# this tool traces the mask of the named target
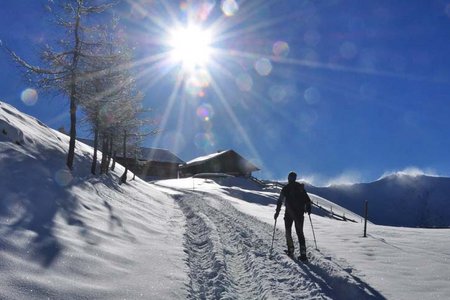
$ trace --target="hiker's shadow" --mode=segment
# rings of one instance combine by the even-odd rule
[[[305,263],[297,260],[293,260],[306,274],[306,275],[317,283],[325,293],[328,296],[332,299],[364,299],[383,300],[387,299],[382,294],[358,277],[352,274],[352,268],[344,268],[331,259],[333,258],[323,256],[320,251],[316,250],[315,254],[311,260]]]

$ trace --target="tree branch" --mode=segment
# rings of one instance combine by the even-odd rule
[[[3,46],[12,57],[14,61],[29,70],[35,73],[39,74],[56,75],[65,73],[65,71],[58,71],[40,68],[41,67],[34,66],[30,64],[20,57],[13,51],[6,46]]]

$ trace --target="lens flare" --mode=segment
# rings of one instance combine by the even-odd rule
[[[265,58],[261,58],[257,60],[254,65],[255,70],[257,71],[259,75],[263,76],[267,76],[271,73],[272,69],[272,65],[269,59]]]
[[[193,75],[198,85],[204,88],[208,87],[209,86],[211,81],[211,77],[207,70],[203,68],[201,69],[196,69]]]
[[[189,20],[194,21],[206,21],[209,16],[215,5],[215,0],[188,0],[186,1],[182,1],[179,6],[180,10],[188,14]]]
[[[38,94],[36,90],[31,88],[26,88],[21,94],[21,99],[23,103],[29,106],[31,106],[35,105],[38,99]]]
[[[56,172],[54,178],[56,183],[61,186],[63,187],[69,185],[73,178],[70,172],[70,171],[62,169]]]
[[[187,75],[187,78],[185,82],[185,87],[187,92],[192,96],[197,96],[202,97],[206,95],[205,89],[209,86],[211,81],[211,77],[209,73],[204,69],[197,69]]]
[[[211,119],[214,115],[214,111],[213,107],[209,104],[206,103],[199,106],[196,111],[197,116],[201,119],[205,121],[210,121]]]
[[[215,5],[215,1],[213,0],[203,0],[200,4],[196,12],[196,18],[201,21],[206,21],[209,16]]]
[[[185,11],[187,11],[188,7],[189,7],[187,2],[185,1],[181,1],[179,6],[180,8],[180,10]]]
[[[273,54],[277,57],[287,57],[287,56],[289,52],[289,46],[287,42],[282,41],[278,41],[276,42],[275,42],[272,48]]]
[[[230,17],[236,14],[239,9],[239,7],[238,3],[234,0],[223,0],[221,6],[221,8],[223,12],[226,16]]]
[[[321,97],[319,89],[315,87],[310,87],[306,89],[304,93],[304,97],[306,102],[311,105],[314,104],[318,103],[320,101]]]

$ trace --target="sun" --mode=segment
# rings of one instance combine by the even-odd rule
[[[205,67],[208,62],[209,62],[211,54],[211,32],[195,26],[184,27],[175,29],[170,32],[169,46],[171,47],[171,57],[174,61],[182,64],[184,68],[190,69],[198,67]]]

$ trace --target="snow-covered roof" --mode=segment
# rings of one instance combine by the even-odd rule
[[[213,158],[221,155],[232,150],[224,150],[226,151],[222,151],[218,152],[203,156],[198,157],[187,162],[186,161],[186,165],[191,165],[191,166],[199,164],[204,162]]]
[[[224,155],[227,154],[231,154],[236,156],[243,161],[245,161],[245,166],[246,164],[247,168],[255,170],[259,170],[259,168],[257,167],[252,163],[243,157],[233,150],[229,148],[229,150],[220,151],[216,153],[214,153],[196,158],[189,161],[183,166],[185,167],[189,167],[199,165],[205,163],[205,162]]]
[[[185,162],[168,150],[167,149],[153,148],[147,148],[143,147],[139,156],[140,161],[141,160],[152,161],[165,162],[182,164]]]

